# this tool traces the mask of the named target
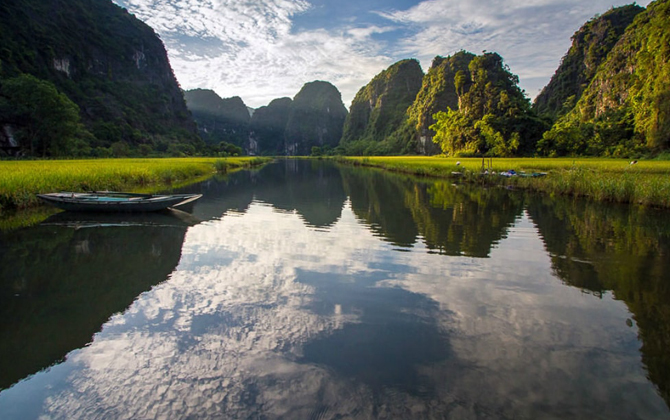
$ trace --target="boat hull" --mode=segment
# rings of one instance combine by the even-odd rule
[[[180,206],[198,199],[201,195],[197,194],[152,195],[148,194],[116,193],[83,193],[61,192],[63,193],[38,194],[37,197],[50,204],[66,211],[89,212],[151,212],[163,210],[167,208]]]

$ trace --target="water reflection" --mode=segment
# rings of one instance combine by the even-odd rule
[[[663,212],[631,206],[604,205],[599,203],[561,199],[550,200],[540,197],[529,197],[528,210],[543,236],[548,251],[552,257],[552,266],[559,278],[568,284],[599,296],[608,291],[612,291],[615,298],[626,303],[639,330],[642,360],[647,368],[649,377],[657,386],[665,401],[670,405],[670,299],[670,227]]]
[[[434,384],[421,378],[417,366],[428,366],[450,357],[448,335],[440,329],[439,320],[449,315],[440,311],[437,304],[423,295],[409,292],[401,288],[374,288],[378,282],[385,280],[385,276],[380,273],[361,273],[353,279],[345,275],[336,275],[298,270],[296,277],[297,281],[313,285],[318,296],[310,305],[310,309],[324,315],[333,307],[336,313],[357,313],[357,321],[344,324],[337,330],[318,337],[305,345],[301,361],[323,365],[335,370],[342,377],[353,378],[367,385],[375,395],[391,388],[413,395],[421,395],[434,391]]]
[[[22,378],[62,360],[68,352],[87,344],[105,321],[114,313],[125,310],[140,293],[165,280],[178,264],[184,236],[188,225],[179,215],[161,214],[138,216],[98,216],[74,217],[63,213],[48,218],[42,225],[4,235],[0,241],[0,339],[0,390]]]
[[[100,327],[91,329],[95,340],[70,352],[64,362],[36,374],[0,392],[0,410],[6,418],[319,418],[670,418],[670,412],[654,386],[664,391],[668,362],[664,355],[667,303],[662,278],[668,238],[653,215],[618,216],[566,202],[539,200],[503,190],[478,190],[429,181],[419,182],[378,172],[289,160],[253,173],[239,173],[195,187],[206,195],[193,206],[192,216],[205,221],[180,230],[179,247],[159,274],[145,274],[159,280],[112,316]],[[55,235],[71,253],[88,248],[70,237],[90,229],[69,229]],[[41,226],[45,230],[11,238],[17,243],[47,235],[56,226]],[[113,238],[107,252],[144,238]],[[99,257],[98,269],[115,266],[117,257]],[[41,247],[24,251],[38,260]],[[101,248],[98,240],[87,245],[91,252]]]
[[[486,189],[463,186],[457,187],[445,181],[418,182],[409,178],[366,169],[344,168],[342,172],[346,192],[350,195],[354,212],[382,237],[399,246],[410,247],[415,244],[419,236],[424,240],[428,248],[442,254],[487,257],[492,247],[499,242],[523,211],[523,197],[515,193],[499,189]]]
[[[205,196],[194,205],[193,214],[203,220],[221,218],[227,211],[245,212],[254,199],[271,204],[277,211],[296,212],[309,227],[326,228],[333,225],[340,216],[346,197],[337,166],[314,161],[284,160],[274,164],[265,166],[257,172],[246,171],[234,173],[224,179],[215,178],[195,186],[184,188],[181,192],[199,193]]]

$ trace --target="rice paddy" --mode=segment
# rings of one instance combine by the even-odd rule
[[[350,157],[343,160],[351,163],[418,175],[451,178],[459,178],[465,181],[490,185],[499,184],[546,192],[552,194],[571,195],[588,197],[595,200],[639,204],[648,206],[670,208],[670,161],[641,161],[633,163],[620,159],[574,158],[485,158],[403,157]],[[509,178],[497,175],[481,175],[487,171],[498,173],[511,170],[529,173],[544,172],[547,176],[535,178],[513,177]]]
[[[265,158],[242,157],[238,158],[176,158],[154,159],[104,159],[68,160],[0,161],[0,214],[9,210],[29,208],[39,204],[35,194],[48,192],[61,191],[121,190],[146,192],[209,176],[216,172],[223,173],[238,168],[248,167],[266,162]]]

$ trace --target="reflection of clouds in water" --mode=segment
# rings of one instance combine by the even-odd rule
[[[340,246],[331,234],[308,231],[295,215],[277,215],[269,206],[256,205],[243,217],[232,217],[195,227],[188,232],[181,262],[169,281],[141,296],[127,312],[110,320],[91,346],[72,355],[69,363],[78,363],[88,367],[72,377],[72,388],[51,399],[49,410],[53,414],[68,413],[66,417],[95,417],[85,407],[94,407],[102,413],[118,418],[174,417],[227,415],[238,419],[260,415],[279,416],[313,409],[313,402],[323,400],[326,408],[335,405],[344,394],[351,401],[338,408],[339,413],[352,413],[362,405],[365,392],[354,385],[334,382],[327,372],[317,367],[299,364],[292,360],[300,355],[302,345],[317,334],[354,321],[356,317],[333,307],[331,316],[319,316],[302,308],[311,301],[314,287],[295,282],[295,266],[343,272],[363,269],[365,265],[360,256],[347,258],[358,246]],[[362,234],[351,219],[337,228]]]
[[[89,347],[73,352],[66,363],[75,367],[66,386],[43,402],[49,418],[305,418],[440,417],[445,414],[453,418],[534,418],[549,413],[570,417],[597,416],[608,418],[631,412],[642,419],[667,410],[651,388],[640,366],[635,331],[621,328],[628,315],[624,306],[606,296],[602,301],[564,285],[551,275],[550,261],[531,222],[524,216],[487,259],[455,258],[428,254],[421,243],[411,252],[389,252],[393,246],[378,239],[360,225],[347,205],[340,220],[327,232],[306,228],[296,215],[275,213],[269,205],[253,204],[248,213],[198,225],[188,230],[180,264],[169,280],[139,297],[126,313],[113,316]],[[303,363],[306,350],[329,344],[328,338],[342,336],[347,328],[366,336],[364,305],[356,300],[375,299],[374,289],[392,291],[412,297],[429,297],[421,312],[407,313],[406,308],[386,308],[403,320],[413,317],[430,318],[449,339],[450,355],[442,359],[426,358],[404,368],[412,370],[431,386],[418,393],[391,387],[376,388],[343,373],[347,361],[320,360],[324,364]],[[349,299],[336,282],[352,282],[351,291],[370,291]],[[310,273],[315,281],[301,281],[302,273]],[[326,302],[324,311],[313,310],[318,302]]]

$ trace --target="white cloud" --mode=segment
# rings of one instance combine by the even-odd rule
[[[241,96],[247,105],[254,107],[264,105],[277,97],[294,96],[305,83],[315,80],[326,80],[338,87],[347,106],[360,88],[393,62],[406,58],[418,58],[426,71],[435,55],[447,56],[463,49],[479,54],[484,50],[498,52],[520,79],[521,85],[532,98],[547,84],[570,45],[573,33],[590,18],[609,9],[613,4],[603,0],[585,2],[578,0],[499,1],[495,0],[425,0],[406,10],[368,11],[377,15],[377,24],[361,24],[360,16],[340,17],[339,23],[327,22],[328,27],[299,30],[293,24],[295,17],[311,11],[313,6],[306,0],[140,0],[115,0],[154,28],[165,42],[175,74],[184,89],[211,88],[223,97]],[[326,4],[319,7],[340,7]]]
[[[226,0],[201,1],[197,0],[127,0],[124,5],[139,18],[154,28],[161,36],[168,50],[172,67],[183,89],[200,88],[211,88],[223,97],[241,96],[247,105],[254,107],[265,105],[277,97],[294,96],[305,83],[315,80],[326,80],[336,85],[343,95],[344,103],[348,106],[356,91],[380,71],[391,63],[391,59],[379,53],[380,47],[370,36],[390,30],[378,27],[362,28],[352,27],[329,30],[317,29],[296,33],[292,32],[292,17],[309,9],[310,5],[305,1],[270,0],[266,2]]]

